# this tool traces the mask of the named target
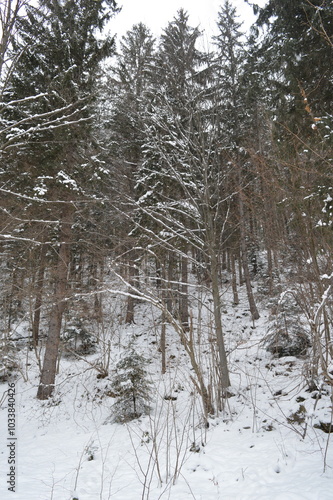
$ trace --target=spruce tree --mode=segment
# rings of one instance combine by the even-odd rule
[[[265,67],[270,69],[271,76],[270,81],[272,101],[276,103],[276,110],[279,119],[288,121],[288,125],[296,134],[301,126],[308,137],[311,133],[311,124],[314,118],[333,113],[332,86],[333,50],[329,41],[333,39],[332,4],[329,0],[314,0],[310,2],[306,0],[270,0],[264,8],[260,9],[257,23],[258,27],[266,27],[266,31],[261,48],[262,52],[265,56]]]
[[[112,389],[116,396],[116,401],[113,407],[113,419],[115,422],[124,423],[138,418],[149,413],[150,409],[151,395],[151,384],[148,378],[148,374],[145,366],[147,362],[143,356],[141,356],[133,347],[126,351],[116,365],[116,373],[113,379],[112,385]]]
[[[317,224],[324,223],[322,215],[327,195],[332,186],[331,165],[332,123],[333,89],[332,85],[333,49],[332,2],[324,0],[309,2],[305,0],[294,1],[272,0],[259,12],[258,27],[265,27],[265,35],[258,51],[259,56],[266,69],[261,73],[266,75],[266,87],[270,89],[267,102],[272,122],[274,153],[287,168],[279,170],[277,180],[284,192],[284,197],[288,200],[288,209],[293,213],[292,218],[295,222],[292,226],[292,231],[308,233],[306,221],[312,219],[314,228]],[[303,234],[298,237],[298,246],[307,245]],[[308,213],[308,219],[303,215]]]
[[[188,15],[182,8],[167,26],[162,34],[159,47],[156,56],[156,65],[153,100],[147,114],[145,132],[144,153],[143,162],[137,176],[137,192],[144,205],[157,204],[159,200],[167,200],[170,196],[174,198],[182,196],[173,177],[168,168],[168,161],[164,160],[175,153],[174,145],[180,145],[194,133],[194,116],[203,92],[202,69],[206,56],[198,50],[196,46],[201,34],[198,28],[192,28],[188,22]],[[182,165],[174,157],[175,164],[181,171]]]
[[[149,102],[152,83],[154,76],[154,49],[155,41],[149,29],[144,24],[140,23],[134,26],[122,38],[114,66],[110,68],[107,100],[111,97],[109,123],[111,152],[125,162],[132,166],[132,173],[134,173],[141,159],[141,150],[144,134],[144,120]]]
[[[167,213],[170,209],[174,210],[174,215],[184,199],[184,191],[168,166],[171,161],[178,173],[189,180],[189,173],[184,169],[184,165],[177,156],[177,147],[185,141],[189,140],[194,128],[194,116],[198,97],[203,88],[201,80],[201,68],[206,56],[198,50],[197,43],[201,34],[198,28],[192,28],[188,21],[188,14],[181,8],[174,19],[169,22],[162,35],[156,57],[156,70],[155,93],[147,120],[146,133],[146,138],[144,146],[144,161],[138,173],[137,191],[139,198],[139,204],[142,209],[142,222],[147,223],[147,218],[144,213],[147,206],[158,212],[167,219]],[[163,242],[171,239],[168,231],[163,232],[162,227],[156,227],[156,221],[150,220],[150,227],[154,229],[161,238],[157,258],[165,268],[168,252],[174,253],[175,242],[178,241],[178,249],[173,257],[167,260],[169,264],[176,263],[179,259],[183,277],[180,281],[185,285],[175,294],[169,289],[166,294],[172,296],[172,300],[168,301],[169,306],[174,302],[174,312],[186,329],[188,326],[187,269],[187,261],[186,257],[188,244],[184,238],[178,239],[177,229],[174,233],[173,243],[166,252]],[[170,281],[177,281],[174,271],[170,265],[168,272]]]
[[[137,186],[140,194],[139,203],[143,213],[142,225],[147,224],[147,233],[151,235],[152,227],[156,237],[151,239],[155,253],[159,249],[158,259],[162,269],[161,276],[166,296],[171,296],[173,304],[179,305],[170,312],[176,319],[182,342],[189,356],[197,378],[206,414],[214,412],[214,404],[211,400],[193,348],[186,335],[186,299],[188,299],[187,278],[188,252],[199,255],[198,268],[203,268],[211,281],[211,290],[213,297],[214,318],[217,341],[217,371],[220,377],[219,394],[224,394],[230,383],[223,336],[219,282],[219,247],[225,219],[223,219],[221,189],[223,180],[219,166],[219,146],[216,124],[216,109],[212,105],[212,72],[209,55],[199,52],[196,45],[200,35],[199,29],[189,27],[186,13],[180,10],[178,15],[166,28],[161,39],[158,63],[160,81],[153,104],[144,150],[145,156]],[[176,281],[180,282],[179,290],[174,290]],[[176,274],[175,261],[180,272]],[[173,288],[168,288],[168,281],[172,283]],[[169,305],[169,300],[164,297],[165,303]]]
[[[333,92],[332,84],[333,48],[332,2],[328,0],[270,0],[264,8],[259,11],[258,25],[265,28],[263,40],[259,51],[266,69],[267,86],[270,90],[268,104],[271,115],[272,145],[268,156],[274,181],[273,188],[280,192],[280,202],[278,206],[281,216],[284,239],[284,249],[288,248],[288,259],[297,270],[297,274],[303,277],[302,286],[295,280],[293,284],[296,289],[303,288],[298,298],[304,309],[313,308],[315,303],[321,301],[324,293],[322,273],[331,268],[331,260],[328,256],[332,248],[332,221],[331,194],[333,185],[331,143]],[[328,360],[333,355],[330,346],[330,332],[331,314],[327,309],[323,317],[323,345],[319,346],[315,331],[313,339],[314,371],[318,370],[318,360],[324,350]],[[311,298],[311,307],[304,295],[305,288]]]
[[[18,22],[19,36],[14,49],[21,54],[13,72],[6,93],[5,117],[9,126],[3,131],[5,150],[3,177],[9,187],[8,197],[15,199],[19,195],[30,200],[23,218],[34,217],[37,244],[40,238],[55,242],[52,248],[53,262],[54,302],[50,309],[48,335],[38,395],[38,399],[46,399],[53,393],[61,327],[69,285],[69,268],[75,235],[73,228],[84,207],[91,206],[91,201],[96,199],[96,179],[106,178],[105,169],[98,160],[98,147],[93,135],[92,120],[96,98],[96,81],[100,62],[113,51],[113,39],[109,36],[104,39],[97,36],[116,9],[116,3],[112,0],[105,2],[93,0],[40,0],[38,6],[28,6],[26,15]],[[47,208],[41,218],[42,206]],[[40,226],[38,219],[44,220]]]
[[[238,21],[238,17],[236,12],[236,8],[232,6],[229,0],[226,0],[219,10],[217,24],[218,34],[213,37],[214,44],[216,48],[215,65],[215,74],[216,82],[215,95],[217,111],[219,116],[219,122],[221,139],[228,149],[235,147],[241,143],[243,119],[246,113],[244,102],[246,94],[243,84],[244,64],[245,58],[244,35],[241,29],[242,23]]]
[[[244,150],[245,140],[247,132],[244,119],[248,111],[246,107],[246,98],[247,90],[244,85],[245,50],[241,28],[235,8],[226,0],[220,10],[217,26],[218,34],[214,39],[217,51],[216,60],[217,76],[216,95],[218,115],[219,141],[223,147],[221,167],[225,180],[225,186],[229,186],[225,196],[229,196],[228,189],[236,189],[237,193],[233,198],[229,208],[232,212],[237,223],[229,228],[230,234],[238,234],[235,242],[233,236],[230,242],[231,254],[241,254],[241,260],[239,264],[243,267],[246,286],[251,313],[254,320],[260,318],[255,302],[250,281],[249,262],[250,254],[249,241],[251,241],[253,258],[255,258],[256,237],[250,229],[250,218],[256,216],[248,213],[246,199],[253,197],[253,193],[244,187],[254,184],[254,178],[250,168],[245,166]]]
[[[118,234],[121,241],[123,267],[127,269],[126,278],[129,282],[130,292],[134,291],[130,287],[139,287],[138,268],[141,257],[135,249],[137,245],[137,235],[133,233],[134,222],[131,216],[128,200],[135,200],[135,179],[142,160],[142,147],[144,140],[144,131],[147,111],[151,101],[151,88],[154,75],[154,49],[155,41],[149,29],[143,23],[136,24],[122,37],[119,50],[115,59],[115,65],[110,68],[106,89],[105,102],[109,109],[106,119],[108,138],[109,153],[113,158],[117,158],[118,168],[118,177],[121,188],[121,199],[126,202],[122,204]],[[127,300],[126,323],[133,323],[135,319],[135,301],[131,292]]]

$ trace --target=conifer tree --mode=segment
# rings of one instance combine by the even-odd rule
[[[322,245],[322,232],[314,230],[317,224],[326,223],[321,217],[328,191],[332,186],[330,162],[331,154],[331,135],[328,131],[332,122],[332,77],[333,45],[329,42],[333,39],[332,16],[332,6],[330,1],[294,1],[276,0],[268,2],[266,6],[259,11],[258,26],[266,26],[266,32],[258,52],[266,69],[263,73],[266,77],[266,87],[271,89],[267,103],[272,120],[274,155],[288,168],[278,169],[275,183],[280,186],[282,195],[288,202],[284,204],[288,214],[285,218],[294,221],[288,228],[297,244],[298,249],[303,248],[306,261],[310,252],[308,238],[304,235],[309,234],[313,240],[311,248]]]
[[[215,71],[216,85],[215,96],[217,111],[219,115],[221,139],[228,149],[240,144],[241,140],[243,119],[246,112],[244,104],[246,94],[242,85],[245,59],[244,35],[241,29],[242,23],[238,21],[238,17],[236,12],[236,8],[232,6],[229,0],[226,0],[218,13],[218,19],[217,24],[218,34],[213,37],[214,44],[216,48],[215,65]]]
[[[110,73],[109,77],[111,97],[111,107],[109,119],[111,147],[111,152],[135,168],[140,162],[144,130],[144,119],[149,100],[154,73],[154,49],[155,41],[149,29],[143,23],[136,24],[122,38],[116,60],[115,66],[110,68]]]
[[[188,251],[200,254],[202,261],[199,267],[204,267],[212,282],[211,288],[214,305],[214,317],[217,342],[218,371],[220,383],[219,394],[224,394],[230,383],[222,329],[219,281],[219,246],[224,224],[221,195],[222,176],[218,169],[219,149],[214,111],[210,110],[212,92],[210,58],[196,49],[196,45],[200,32],[188,26],[186,13],[180,11],[174,21],[168,25],[161,39],[160,53],[161,83],[155,99],[144,148],[144,160],[137,186],[140,191],[139,203],[149,229],[153,226],[155,235],[154,246],[168,252],[169,260],[160,258],[166,271],[162,275],[165,289],[168,281],[177,282],[175,274],[170,274],[170,255],[174,256],[173,262],[179,260],[181,287],[179,296],[172,290],[173,302],[179,301],[179,312],[171,311],[179,321],[182,342],[189,355],[197,377],[206,414],[214,412],[214,404],[210,399],[203,375],[198,365],[195,352],[186,336],[186,308],[180,299],[188,295],[186,274]]]
[[[175,137],[179,140],[184,140],[183,134],[188,135],[192,127],[190,109],[194,86],[199,83],[198,75],[205,55],[201,53],[196,46],[200,33],[198,29],[189,26],[187,13],[181,8],[172,22],[168,23],[161,37],[160,44],[156,57],[155,94],[147,121],[144,151],[145,153],[143,165],[138,174],[137,192],[139,196],[144,195],[138,200],[142,207],[155,205],[155,209],[160,201],[167,207],[171,200],[180,200],[183,194],[178,183],[174,181],[164,157],[173,154],[171,144]],[[171,289],[165,292],[169,297],[168,306],[179,318],[185,329],[188,325],[187,268],[187,245],[183,240],[178,242],[181,252],[175,257],[173,249],[169,247],[168,252],[161,247],[157,253],[157,258],[164,269],[168,268],[166,274],[169,280],[176,282],[174,265],[179,258],[183,284],[175,295]],[[174,157],[179,173],[182,169],[182,164]],[[161,228],[154,228],[160,233]]]
[[[237,231],[239,236],[239,246],[244,274],[251,314],[254,320],[260,318],[255,302],[250,281],[249,262],[249,235],[254,236],[249,229],[249,220],[251,216],[246,208],[246,199],[254,195],[246,191],[244,187],[251,181],[251,172],[244,168],[245,159],[242,152],[246,130],[244,126],[244,118],[247,112],[246,105],[246,90],[243,83],[245,56],[244,44],[242,40],[241,24],[237,20],[236,9],[226,0],[220,10],[218,22],[218,35],[214,38],[217,49],[216,63],[217,69],[217,76],[216,95],[218,114],[219,140],[224,146],[224,160],[220,167],[224,173],[228,185],[236,189],[237,194],[234,198],[236,202],[232,207],[239,227],[232,227],[231,232]]]
[[[6,94],[5,116],[9,126],[3,131],[5,147],[5,168],[1,175],[10,187],[10,196],[15,197],[19,193],[22,198],[30,200],[25,213],[35,220],[41,218],[42,207],[47,207],[47,217],[43,218],[44,231],[54,242],[53,250],[54,260],[54,301],[50,310],[48,334],[40,384],[37,397],[44,400],[53,393],[61,327],[68,289],[69,268],[74,238],[73,225],[77,220],[77,206],[84,207],[95,198],[96,187],[95,178],[105,177],[105,171],[98,160],[98,148],[92,133],[92,119],[96,94],[96,79],[100,62],[113,51],[113,39],[109,36],[103,39],[97,36],[116,9],[116,3],[112,0],[106,2],[91,0],[67,1],[53,0],[40,0],[38,6],[29,5],[25,16],[20,19],[18,25],[19,37],[14,48],[21,56],[15,66]],[[40,232],[36,221],[36,234]],[[53,227],[50,233],[48,226]]]
[[[114,422],[125,423],[141,416],[149,413],[150,409],[151,395],[151,384],[148,379],[147,371],[145,366],[146,362],[145,358],[136,352],[133,347],[125,352],[123,356],[116,365],[116,373],[113,379],[112,389],[116,396],[116,401],[113,406]]]
[[[302,287],[307,290],[308,298],[303,290],[299,295],[300,303],[304,309],[315,307],[313,303],[322,301],[324,288],[321,276],[323,272],[331,272],[331,260],[328,256],[332,248],[332,236],[330,227],[332,223],[331,199],[332,181],[331,141],[332,107],[332,71],[333,51],[332,2],[324,0],[299,1],[271,0],[259,12],[258,25],[265,28],[265,34],[259,51],[266,69],[267,86],[270,90],[268,104],[271,115],[272,143],[268,156],[274,188],[280,190],[279,208],[284,225],[284,247],[288,249],[288,258],[298,270],[298,275],[303,277]],[[313,331],[313,366],[318,368],[318,360],[323,348],[327,360],[332,354],[330,347],[330,330],[332,322],[332,313],[327,307],[323,316],[322,337],[322,347],[318,343],[318,332]]]
[[[107,118],[107,128],[109,132],[109,153],[116,158],[119,168],[122,197],[125,201],[125,206],[128,206],[128,200],[135,198],[134,186],[137,173],[142,161],[142,147],[144,140],[144,132],[147,110],[150,104],[152,82],[154,78],[154,50],[155,41],[149,29],[143,23],[136,24],[122,38],[114,67],[110,68],[108,79],[106,101],[110,109]],[[127,269],[127,277],[130,287],[138,285],[138,268],[141,257],[135,249],[137,245],[137,237],[133,232],[133,221],[128,211],[122,206],[123,217],[119,235],[122,241],[122,258]],[[135,301],[130,293],[127,300],[126,323],[133,323],[135,319],[134,311]]]
[[[332,47],[327,41],[332,40],[333,35],[332,16],[332,3],[328,0],[270,0],[264,8],[260,9],[257,24],[261,27],[266,26],[267,28],[261,49],[265,56],[265,67],[270,69],[270,82],[272,101],[275,102],[279,120],[288,120],[288,125],[296,134],[301,126],[308,137],[311,133],[311,124],[315,117],[319,117],[327,113],[332,114],[332,62],[333,58]],[[306,98],[310,102],[303,102]],[[310,106],[307,111],[306,105]]]

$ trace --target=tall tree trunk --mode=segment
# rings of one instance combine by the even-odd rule
[[[233,303],[234,305],[238,305],[239,303],[239,299],[237,285],[237,279],[236,272],[235,257],[234,252],[232,249],[230,252],[232,277],[232,281],[233,299]]]
[[[282,240],[281,234],[280,236],[278,217],[276,211],[276,200],[272,199],[272,189],[274,186],[273,181],[268,183],[263,173],[261,179],[261,194],[263,201],[263,218],[262,222],[264,242],[267,254],[267,270],[269,294],[272,295],[274,286],[273,273],[273,248],[277,251],[278,247],[277,241]],[[265,164],[262,168],[268,167]],[[267,168],[265,170],[266,173]]]
[[[161,331],[160,342],[161,362],[161,373],[164,374],[166,373],[166,316],[164,312],[162,313],[161,324]]]
[[[44,278],[46,258],[47,249],[47,245],[43,244],[40,250],[40,255],[39,266],[36,284],[36,291],[34,311],[32,330],[33,346],[37,347],[39,340],[39,335],[40,321],[42,301],[43,294]]]
[[[242,263],[241,250],[239,246],[238,251],[238,258],[237,258],[239,265],[238,264],[239,282],[240,286],[242,286],[244,284],[243,269]]]
[[[219,368],[222,391],[230,386],[230,382],[228,366],[223,334],[221,314],[221,302],[218,275],[219,277],[218,268],[218,261],[216,251],[214,248],[211,248],[211,271],[212,289],[214,313],[214,318],[216,335],[217,339],[219,358]]]
[[[253,321],[259,319],[260,317],[254,298],[251,284],[250,275],[247,256],[247,248],[245,232],[245,222],[244,207],[242,197],[242,192],[240,192],[239,197],[239,203],[240,225],[240,243],[242,263],[243,270],[249,304],[250,310],[252,317]]]
[[[56,373],[59,351],[60,337],[63,314],[65,309],[65,301],[67,293],[68,281],[68,272],[70,264],[70,250],[73,216],[73,208],[67,206],[63,211],[61,219],[60,244],[57,263],[55,270],[55,300],[50,313],[50,317],[48,333],[41,375],[40,382],[37,393],[37,399],[44,400],[52,396],[54,390]]]
[[[134,316],[135,298],[134,300],[133,293],[134,293],[132,287],[136,286],[135,285],[136,268],[135,267],[135,260],[136,259],[132,258],[129,260],[128,267],[128,276],[129,290],[129,294],[127,298],[127,306],[125,322],[127,324],[131,324],[135,323]]]
[[[166,323],[167,319],[166,314],[167,306],[166,304],[168,291],[166,278],[165,259],[161,269],[163,286],[161,288],[161,298],[164,305],[164,309],[162,310],[161,325],[160,345],[161,359],[161,373],[164,374],[166,373]]]
[[[166,303],[167,309],[169,313],[173,314],[175,303],[174,305],[175,300],[174,289],[174,283],[176,280],[175,274],[176,264],[175,256],[173,251],[169,251],[168,254],[167,280],[167,284],[165,284],[166,292]]]
[[[269,244],[266,245],[267,251],[267,270],[268,280],[269,294],[272,295],[273,291],[273,265],[272,250]]]
[[[186,332],[189,327],[189,316],[188,293],[188,260],[187,256],[182,256],[180,264],[181,266],[181,275],[180,298],[180,320],[183,328]]]
[[[134,249],[130,254],[130,258],[128,264],[128,273],[129,293],[131,294],[135,294],[135,290],[139,289],[140,285],[139,272],[139,266],[137,257],[137,253]],[[135,309],[136,299],[130,295],[129,295],[127,301],[127,307],[125,323],[130,324],[135,323]]]
[[[103,305],[102,294],[98,293],[95,294],[94,303],[94,318],[96,319],[97,323],[102,324],[103,322]],[[103,257],[101,257],[97,265],[98,271],[99,271],[96,277],[96,288],[101,288],[101,284],[103,283],[104,271],[104,261]]]

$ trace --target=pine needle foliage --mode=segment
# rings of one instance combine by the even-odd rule
[[[148,379],[148,373],[146,369],[147,361],[144,357],[136,352],[133,347],[125,352],[123,356],[118,362],[116,366],[116,373],[113,380],[112,389],[116,397],[116,401],[113,407],[113,421],[120,423],[125,423],[131,421],[149,413],[151,408],[149,404],[151,400],[150,391],[151,393],[151,383]]]

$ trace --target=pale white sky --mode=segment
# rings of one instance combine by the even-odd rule
[[[206,35],[209,39],[211,34],[216,28],[217,15],[221,5],[225,2],[222,0],[164,0],[160,1],[156,0],[118,0],[118,5],[122,6],[122,10],[111,23],[111,28],[112,32],[117,34],[118,41],[134,24],[142,22],[148,26],[155,36],[159,36],[168,23],[173,20],[178,10],[182,7],[189,13],[189,21],[191,26],[199,26],[206,31]],[[231,2],[236,8],[241,20],[244,22],[243,30],[245,31],[251,25],[254,20],[252,8],[242,0],[231,0]],[[260,5],[265,4],[265,0],[253,0]]]

